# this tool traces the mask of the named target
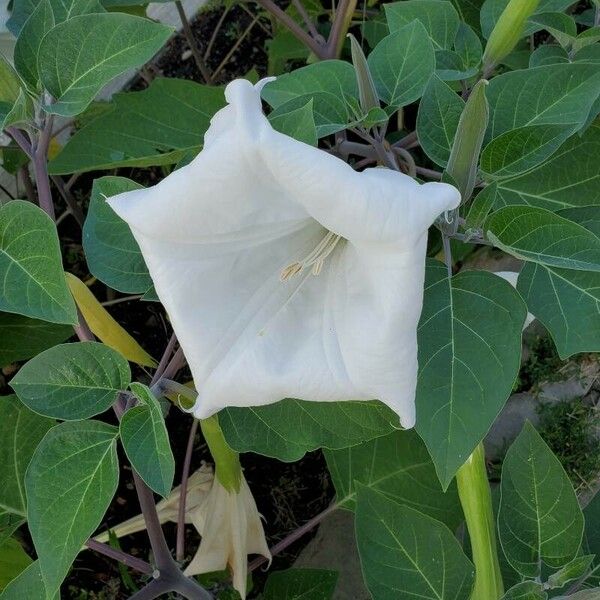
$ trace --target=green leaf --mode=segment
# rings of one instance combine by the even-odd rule
[[[470,596],[474,578],[474,567],[465,555],[453,534],[445,525],[407,506],[400,505],[374,490],[359,486],[356,513],[356,536],[365,582],[374,600],[409,600],[415,597],[434,600],[467,600]]]
[[[83,342],[58,345],[39,354],[24,365],[10,383],[22,402],[37,413],[65,420],[85,419],[105,411],[112,405],[118,392],[125,389],[130,382],[131,375],[128,363],[120,354],[104,344],[93,342]]]
[[[26,201],[14,200],[0,207],[0,278],[2,282],[0,289],[0,310],[57,323],[75,324],[77,320],[76,308],[66,283],[62,267],[59,243],[54,223],[41,209]]]
[[[385,435],[399,428],[398,416],[383,404],[374,401],[314,402],[291,399],[285,399],[274,404],[255,408],[241,408],[231,407],[219,412],[219,422],[228,443],[236,452],[246,452],[250,451],[272,457],[288,462],[299,460],[305,453],[321,447],[336,449],[344,448]]]
[[[465,69],[475,68],[480,65],[483,51],[481,42],[479,37],[471,27],[461,22],[458,29],[454,42],[455,51],[461,59]]]
[[[17,529],[27,521],[20,515],[10,512],[0,508],[0,545],[1,545],[14,534]]]
[[[280,29],[272,38],[266,41],[266,45],[268,56],[268,75],[278,75],[285,72],[288,61],[297,60],[302,60],[306,62],[311,51],[289,31],[285,29]]]
[[[600,162],[596,159],[600,152],[600,123],[591,125],[582,136],[576,135],[567,140],[549,160],[524,174],[502,180],[498,186],[498,205],[524,204],[541,207],[553,211],[569,207],[600,204]]]
[[[376,46],[370,54],[367,61],[380,99],[396,109],[407,105],[421,97],[435,68],[435,57],[432,43],[423,25],[419,21],[414,21],[387,36]]]
[[[529,63],[529,67],[532,68],[553,64],[566,63],[570,62],[568,54],[564,49],[557,45],[546,44],[536,48],[530,57]]]
[[[600,239],[584,227],[557,214],[541,208],[525,206],[507,206],[492,214],[485,223],[485,229],[488,237],[496,246],[518,258],[554,267],[579,270],[600,272]]]
[[[445,0],[406,0],[384,5],[385,12],[390,32],[393,33],[416,20],[424,26],[433,44],[435,49],[450,49],[454,42],[459,26],[459,16],[452,4]]]
[[[168,435],[160,405],[148,387],[139,383],[132,383],[130,388],[139,401],[138,405],[126,411],[123,416],[120,423],[120,434],[122,443],[128,458],[132,466],[149,487],[162,496],[167,497],[172,488],[175,466],[174,458],[171,449]]]
[[[29,600],[47,599],[46,592],[40,569],[39,561],[35,561],[19,574],[16,578],[12,580],[0,595],[0,600]],[[58,592],[49,598],[53,600],[59,600]]]
[[[302,106],[296,109],[289,109],[287,104],[270,113],[269,120],[274,129],[295,139],[316,147],[318,141],[317,134],[313,112],[313,100],[311,99]]]
[[[422,148],[431,160],[443,167],[447,166],[460,117],[465,103],[455,91],[434,74],[429,81],[419,105],[416,127],[417,135]]]
[[[45,109],[50,112],[64,116],[73,116],[83,111],[103,86],[115,77],[131,68],[139,67],[151,58],[167,40],[172,32],[170,28],[146,19],[120,13],[106,13],[76,16],[54,27],[43,39],[39,49],[39,71],[42,82],[51,95],[56,98],[56,102]]]
[[[88,266],[92,275],[110,287],[124,293],[137,294],[147,292],[153,284],[141,252],[128,225],[109,207],[105,199],[117,194],[143,188],[139,184],[123,177],[106,176],[95,180],[93,185],[89,208],[83,230],[83,246]]]
[[[10,313],[0,313],[0,366],[5,366],[13,362],[27,359],[46,349],[64,341],[73,334],[72,326],[55,324]]]
[[[223,88],[206,86],[182,79],[159,79],[154,80],[146,90],[116,94],[103,112],[71,137],[63,149],[49,164],[49,170],[52,175],[129,166],[150,166],[176,163],[189,152],[195,154],[200,150],[203,137],[215,112],[225,105]]]
[[[530,310],[544,325],[549,331],[555,343],[559,356],[564,359],[581,352],[600,352],[600,273],[558,268],[541,264],[527,263],[521,271],[518,280],[518,289]]]
[[[581,543],[584,520],[575,493],[567,475],[558,460],[528,421],[522,431],[509,449],[503,464],[501,484],[501,498],[498,521],[500,539],[505,555],[512,566],[526,577],[538,577],[541,573],[542,561],[554,568],[562,567],[576,556]]]
[[[25,481],[28,504],[28,523],[37,553],[47,593],[50,598],[58,589],[80,549],[101,522],[117,488],[119,472],[116,448],[117,428],[98,421],[89,420],[78,422],[65,422],[51,429],[37,448],[27,472]]]
[[[310,65],[279,76],[276,80],[266,85],[262,91],[262,96],[273,109],[287,112],[300,108],[312,99],[313,103],[314,119],[319,138],[344,129],[346,125],[353,117],[346,98],[358,98],[358,91],[355,73],[352,65],[347,62],[338,60],[327,60]],[[285,110],[281,107],[289,103]]]
[[[561,588],[570,582],[580,579],[589,569],[596,555],[586,555],[584,556],[578,556],[568,563],[557,572],[552,574],[548,579],[548,585],[550,589],[556,589]]]
[[[11,513],[25,516],[27,507],[24,484],[25,473],[36,448],[44,436],[56,423],[52,420],[35,414],[20,402],[16,396],[0,396],[0,508]]]
[[[466,219],[466,227],[469,229],[478,229],[482,228],[486,220],[496,201],[497,195],[497,183],[495,182],[483,188],[471,202]]]
[[[534,581],[524,581],[510,588],[502,598],[502,600],[546,600],[548,597],[541,584]]]
[[[439,479],[444,487],[448,486],[457,470],[466,460],[488,431],[510,394],[520,366],[521,332],[526,313],[525,306],[517,292],[504,280],[490,273],[477,271],[463,272],[448,280],[446,267],[432,260],[427,267],[423,309],[418,331],[419,351],[419,374],[417,388],[417,430],[425,442],[433,459]]]
[[[5,102],[13,104],[18,98],[21,87],[21,83],[19,77],[9,61],[0,53],[0,102]]]
[[[478,32],[480,28],[480,10],[485,0],[452,0],[452,2],[459,15],[460,20],[466,23],[471,27]]]
[[[334,571],[315,569],[304,569],[295,568],[282,571],[277,571],[270,574],[263,593],[264,600],[332,600],[338,577],[338,573]]]
[[[53,28],[55,24],[54,15],[50,0],[40,0],[35,9],[25,23],[15,45],[14,56],[15,67],[22,78],[32,89],[38,88],[39,83],[38,60],[42,39],[49,30]]]
[[[499,17],[508,4],[509,0],[486,0],[481,9],[481,26],[483,35],[487,39]],[[573,4],[573,0],[540,0],[537,8],[534,14],[562,11]],[[539,26],[530,23],[523,31],[523,37],[529,35],[535,31],[539,30]]]
[[[324,450],[327,463],[336,491],[336,501],[343,507],[354,510],[356,506],[356,492],[357,484],[378,491],[391,500],[415,509],[442,522],[454,531],[463,520],[462,510],[460,506],[455,483],[444,493],[437,480],[434,466],[423,442],[414,431],[398,431],[349,448],[338,450]]]
[[[22,546],[15,538],[8,538],[0,547],[0,591],[4,590],[5,587],[21,573],[32,563],[32,559],[27,555]]]
[[[529,23],[547,31],[558,41],[561,46],[568,47],[573,43],[574,39],[577,35],[577,27],[575,21],[571,16],[558,12],[546,12],[533,15],[529,20]]]
[[[493,139],[510,130],[529,125],[557,125],[572,126],[574,131],[582,127],[586,122],[592,106],[597,97],[600,84],[600,71],[595,64],[573,63],[571,64],[557,64],[509,72],[493,78],[488,86],[487,95],[490,106],[490,120],[488,130],[488,139]]]
[[[530,125],[508,131],[493,139],[484,149],[481,155],[480,169],[493,178],[503,178],[517,175],[537,166],[553,154],[559,147],[573,132],[573,125]]]

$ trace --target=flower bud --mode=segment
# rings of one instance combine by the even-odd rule
[[[488,103],[485,94],[485,88],[489,82],[481,80],[474,87],[462,111],[447,167],[446,172],[455,183],[461,194],[462,202],[468,201],[474,188],[480,153],[489,117]]]
[[[534,12],[539,4],[539,0],[510,0],[508,4],[500,16],[492,31],[487,43],[484,53],[483,60],[485,74],[511,52],[521,38],[524,27],[527,20]]]
[[[366,58],[360,45],[352,34],[347,34],[351,42],[351,50],[352,60],[354,67],[358,84],[360,105],[366,115],[371,109],[380,107],[379,99]]]

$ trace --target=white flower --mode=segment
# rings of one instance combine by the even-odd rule
[[[239,491],[229,491],[220,483],[218,476],[214,478],[213,485],[209,494],[205,514],[206,518],[200,546],[196,554],[183,573],[188,576],[223,570],[228,566],[233,574],[233,586],[244,599],[246,595],[248,554],[260,554],[271,560],[271,555],[268,549],[261,520],[253,496],[242,473]]]
[[[459,205],[459,192],[443,182],[420,185],[410,177],[388,169],[374,168],[358,173],[338,158],[274,131],[262,111],[259,88],[242,79],[228,84],[225,94],[229,104],[213,117],[202,152],[187,166],[176,171],[152,188],[124,193],[108,200],[113,209],[128,223],[142,251],[160,299],[167,310],[188,361],[200,396],[193,410],[195,417],[204,419],[224,407],[265,405],[287,397],[318,401],[379,399],[397,412],[404,427],[412,427],[415,420],[414,398],[417,372],[417,326],[422,306],[427,230],[438,215]]]

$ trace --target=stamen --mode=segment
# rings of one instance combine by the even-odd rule
[[[282,269],[280,276],[280,281],[284,282],[289,280],[299,274],[308,267],[312,267],[311,271],[314,276],[318,276],[322,270],[325,260],[333,251],[341,238],[342,237],[329,231],[309,254],[303,259],[292,263]]]

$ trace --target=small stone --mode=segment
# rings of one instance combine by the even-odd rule
[[[185,61],[192,57],[192,52],[190,49],[186,49],[181,55],[181,60],[184,61]]]

